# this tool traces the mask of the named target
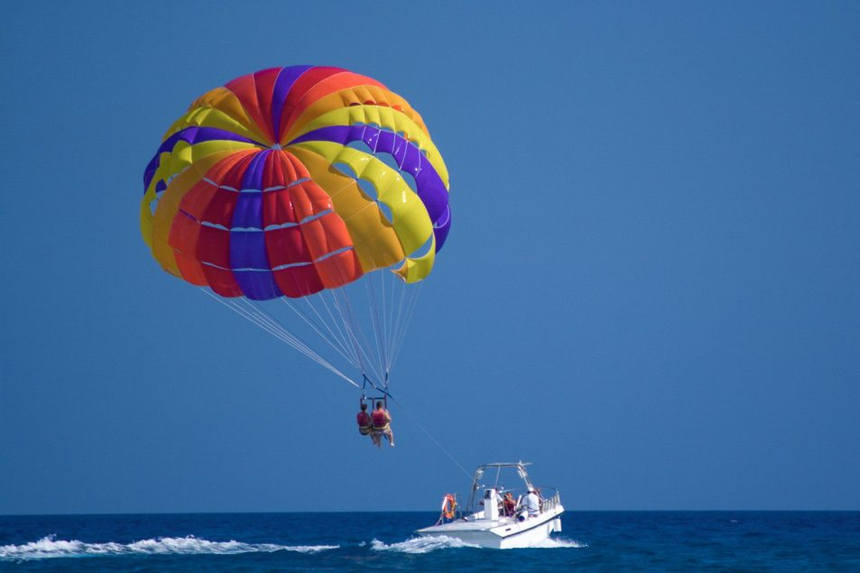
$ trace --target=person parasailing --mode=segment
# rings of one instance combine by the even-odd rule
[[[381,448],[381,437],[385,436],[391,447],[395,446],[394,441],[393,432],[390,426],[392,419],[390,413],[386,410],[382,401],[378,401],[376,405],[376,409],[372,414],[372,423],[373,427],[371,435],[376,437],[376,445]]]
[[[367,404],[361,403],[360,410],[356,417],[358,426],[359,433],[362,435],[370,436],[373,443],[378,445],[380,438],[372,433],[373,425],[371,415],[367,413]]]

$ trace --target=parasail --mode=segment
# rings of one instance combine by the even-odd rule
[[[387,391],[389,376],[418,294],[416,286],[429,275],[451,227],[448,171],[420,115],[401,97],[376,80],[337,67],[293,66],[269,69],[240,77],[203,95],[168,129],[144,174],[144,192],[140,212],[142,236],[163,270],[205,290],[224,304],[352,384],[357,377],[341,362],[354,369],[364,382]],[[287,320],[275,315],[269,300],[290,310]],[[319,340],[311,343],[307,332]]]

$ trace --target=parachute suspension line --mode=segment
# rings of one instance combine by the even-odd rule
[[[379,351],[377,346],[376,351],[376,357],[369,355],[373,351],[374,347],[370,342],[361,322],[353,318],[353,328],[354,332],[360,335],[359,346],[362,350],[367,362],[377,379],[382,383],[385,378],[382,372]],[[353,317],[352,303],[346,290],[344,290],[343,295],[350,313],[350,317]],[[373,318],[371,315],[371,323],[373,323]]]
[[[304,302],[287,298],[282,301],[302,322],[283,322],[271,314],[273,307],[243,298],[223,298],[204,288],[206,294],[231,310],[356,387],[360,385],[341,369],[347,364],[357,369],[373,388],[387,393],[391,373],[399,356],[409,325],[414,314],[423,284],[408,284],[388,268],[377,273],[368,273],[364,285],[357,284],[322,290],[314,295],[303,297]],[[320,343],[310,344],[318,337],[332,350],[323,354],[318,351],[326,349]]]
[[[359,387],[358,384],[336,367],[312,350],[277,321],[250,306],[246,301],[246,308],[241,307],[234,299],[224,299],[203,288],[204,293],[242,317],[251,322],[312,360],[354,386]]]
[[[343,321],[344,326],[350,336],[353,345],[359,358],[360,367],[362,374],[366,376],[372,372],[380,381],[382,378],[370,359],[365,350],[369,345],[360,324],[360,321],[356,320],[352,308],[346,289],[340,288],[333,290],[334,298]]]
[[[285,297],[280,299],[288,306],[325,341],[339,354],[347,361],[358,367],[351,356],[347,356],[348,350],[344,348],[340,340],[335,337],[326,323],[321,321],[322,326],[319,325],[305,314],[302,310],[297,307],[293,301]],[[328,332],[327,336],[320,328],[325,328]],[[316,311],[311,305],[311,309],[316,313]]]
[[[421,290],[423,287],[423,283],[419,283],[417,286],[408,290],[415,291],[411,294],[405,318],[400,326],[399,333],[395,341],[394,348],[394,354],[391,365],[393,369],[402,347],[402,344],[415,311]]]
[[[375,280],[374,273],[371,273],[370,280],[365,282],[365,290],[371,306],[371,321],[373,325],[374,331],[377,354],[380,369],[383,375],[381,382],[386,388],[389,374],[387,355],[384,338],[384,324],[380,323],[379,312],[374,284]]]
[[[294,346],[296,350],[306,355],[309,349],[300,341],[269,320],[250,309],[243,308],[234,300],[225,301],[217,297],[215,300],[231,309],[233,311],[284,342]]]
[[[416,417],[393,397],[388,394],[388,398],[396,404],[422,431],[471,481],[472,476],[457,460],[426,428],[420,423]]]
[[[389,291],[389,308],[388,310],[389,320],[388,344],[391,351],[389,354],[389,362],[387,366],[389,370],[393,367],[393,356],[396,350],[395,345],[395,338],[396,328],[399,324],[396,320],[400,317],[396,313],[397,307],[397,300],[398,288],[401,301],[406,292],[406,286],[401,279],[392,272],[389,277],[389,282],[390,286]]]
[[[385,286],[386,282],[386,277],[382,274],[379,281],[380,285],[381,298],[380,302],[381,316],[380,340],[384,349],[382,369],[384,370],[386,379],[385,382],[387,384],[390,373],[390,354],[391,348],[389,344],[389,339],[388,335],[389,329],[387,311],[387,295]]]
[[[393,366],[393,360],[396,349],[395,347],[396,333],[400,325],[398,312],[396,314],[397,306],[398,294],[400,299],[407,295],[407,285],[392,272],[389,277],[390,285],[389,291],[391,293],[388,313],[390,326],[387,344],[391,350],[388,356],[387,368],[391,370]],[[401,284],[397,284],[398,280]]]
[[[386,365],[386,371],[390,373],[391,363],[391,351],[393,351],[391,333],[393,325],[392,324],[393,314],[391,310],[393,308],[389,300],[393,299],[394,292],[392,288],[386,289],[386,282],[390,282],[394,278],[392,272],[386,272],[382,277],[381,282],[382,286],[383,308],[383,322],[386,347],[389,349]]]
[[[354,335],[352,334],[350,326],[351,320],[349,316],[343,311],[344,307],[340,302],[337,291],[330,291],[332,304],[338,312],[339,317],[339,321],[342,325],[348,345],[351,350],[358,368],[364,376],[366,370],[362,358],[360,348]],[[338,326],[338,320],[336,320],[329,309],[330,316],[332,315],[335,325]]]
[[[407,296],[414,293],[403,280],[392,272],[391,283],[392,300],[391,307],[391,322],[392,326],[390,335],[391,339],[392,355],[391,357],[392,363],[391,367],[393,368],[393,361],[397,348],[397,337],[399,330],[402,325],[402,315],[403,303]]]
[[[367,361],[372,370],[373,364],[364,348],[368,348],[361,326],[361,321],[356,318],[349,298],[348,285],[349,281],[342,274],[341,269],[337,266],[337,274],[344,286],[331,290],[332,301],[340,316],[341,322],[346,332],[357,363],[355,366],[360,369],[363,377],[367,381],[368,369],[365,365]],[[364,346],[359,339],[357,333],[361,333],[364,340]],[[337,327],[338,321],[333,319],[334,323]]]
[[[320,355],[302,340],[283,325],[280,321],[276,319],[258,303],[253,303],[245,298],[240,299],[244,304],[248,313],[253,315],[259,321],[269,326],[270,332],[274,331],[278,337],[288,343],[295,349],[322,366],[357,386],[357,384],[353,381],[329,361]]]
[[[281,324],[268,314],[262,308],[254,308],[247,300],[241,299],[238,300],[232,299],[227,302],[246,316],[250,317],[255,323],[275,334],[295,347],[299,351],[306,355],[311,355],[315,352],[301,340],[290,332]],[[239,301],[244,305],[243,309]]]
[[[410,294],[415,294],[406,288],[406,284],[402,285],[401,284],[399,302],[395,315],[396,317],[394,322],[395,326],[394,331],[392,334],[392,345],[394,349],[392,360],[396,357],[399,335],[404,323],[404,308],[406,307],[405,303],[409,297]]]
[[[338,320],[334,316],[329,305],[326,301],[325,294],[328,291],[321,291],[319,294],[319,300],[325,309],[341,340],[343,345],[349,352],[352,357],[351,363],[356,367],[360,369],[359,361],[360,361],[359,357],[356,353],[346,334],[342,330]],[[305,298],[306,303],[313,309],[315,310],[309,299]],[[334,305],[334,295],[329,292],[329,295],[332,299],[332,305]],[[324,319],[320,319],[324,322]]]

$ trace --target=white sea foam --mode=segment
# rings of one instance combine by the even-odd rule
[[[589,545],[573,540],[561,538],[555,537],[557,538],[548,538],[529,548],[545,548],[549,549],[562,548],[585,548]]]
[[[440,549],[459,548],[480,548],[480,546],[466,543],[458,539],[445,536],[435,536],[433,537],[423,537],[411,538],[403,542],[386,544],[374,538],[371,543],[371,549],[377,551],[386,551],[416,554],[421,554]],[[529,547],[531,549],[583,548],[588,546],[578,541],[561,538],[549,538]]]
[[[474,548],[479,547],[474,545],[468,544],[458,539],[443,536],[421,537],[411,538],[405,541],[397,543],[386,544],[374,538],[371,543],[371,549],[375,551],[387,551],[414,554],[421,554],[440,549],[457,548],[469,547]]]
[[[0,560],[29,560],[66,557],[80,557],[114,555],[150,555],[232,554],[262,552],[291,551],[305,553],[313,553],[339,548],[335,545],[291,546],[272,544],[251,544],[233,540],[224,542],[211,541],[191,536],[180,538],[168,537],[142,540],[127,544],[113,542],[99,543],[87,543],[76,540],[58,540],[53,535],[21,545],[10,545],[0,546]]]

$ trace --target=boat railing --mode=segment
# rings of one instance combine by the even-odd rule
[[[554,510],[557,507],[561,505],[560,500],[560,494],[556,491],[553,495],[543,498],[541,505],[541,511],[542,513]]]

